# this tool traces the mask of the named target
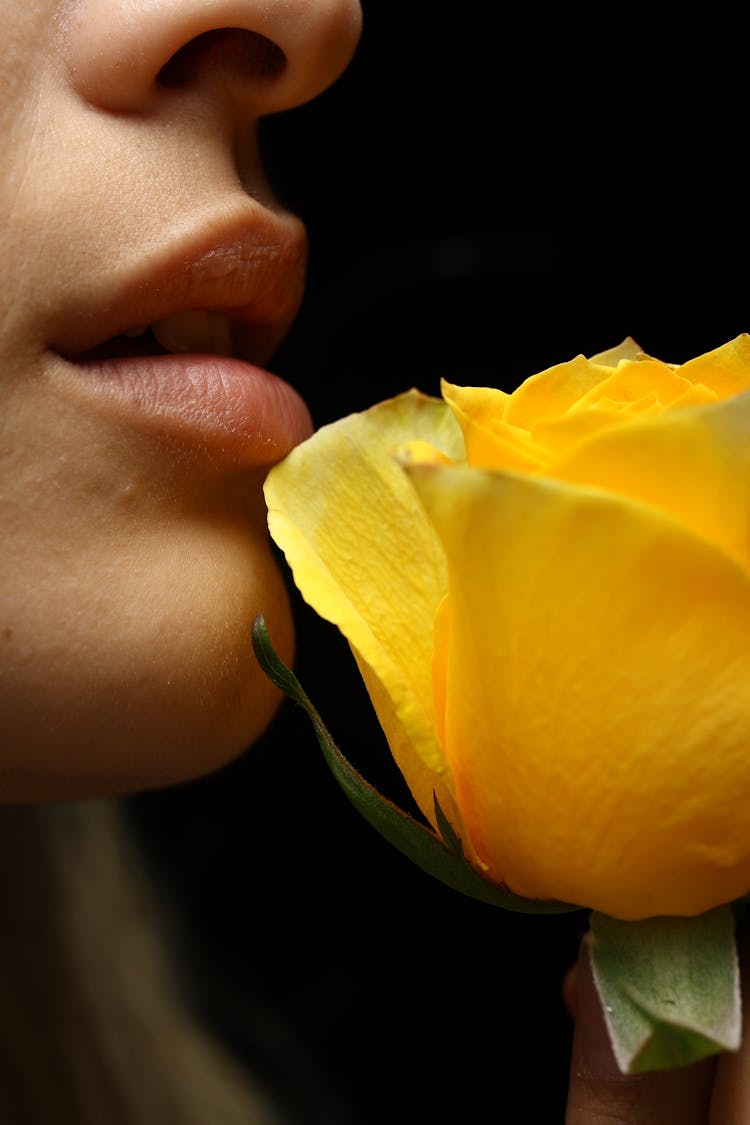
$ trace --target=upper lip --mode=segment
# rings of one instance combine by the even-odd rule
[[[68,316],[50,346],[68,360],[85,359],[86,353],[133,328],[160,320],[177,313],[203,309],[225,314],[232,327],[234,353],[250,362],[264,364],[278,347],[297,313],[302,298],[308,249],[303,225],[295,217],[250,204],[236,216],[214,222],[202,220],[188,236],[176,236],[159,250],[135,254],[135,264],[111,279],[78,315]]]

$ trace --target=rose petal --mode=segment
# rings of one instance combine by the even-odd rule
[[[496,467],[509,468],[532,473],[542,471],[548,460],[545,448],[534,443],[528,430],[505,421],[504,412],[511,396],[500,390],[489,388],[461,387],[442,381],[441,388],[444,399],[450,406],[462,430],[467,458],[470,464],[489,468]]]
[[[668,407],[672,402],[689,389],[691,382],[683,373],[682,369],[676,369],[657,360],[643,357],[636,361],[623,361],[603,379],[576,400],[570,409],[576,412],[585,410],[603,400],[616,404],[625,410],[632,404],[638,403],[644,396],[655,401],[664,408]]]
[[[682,374],[696,384],[702,383],[722,399],[750,390],[750,334],[743,333],[731,341],[682,365],[680,369]]]
[[[713,543],[750,572],[750,392],[703,407],[680,408],[595,435],[580,443],[550,466],[549,473],[557,479],[607,489],[654,506]]]
[[[747,829],[747,797],[750,789],[750,585],[746,574],[713,547],[647,507],[598,492],[509,473],[415,465],[408,470],[444,544],[449,566],[450,626],[441,632],[448,639],[445,750],[454,774],[459,806],[477,852],[495,878],[527,897],[564,899],[622,918],[699,913],[742,894],[750,887],[750,834]]]
[[[621,360],[636,360],[643,355],[642,349],[633,338],[628,336],[614,347],[590,356],[590,362],[603,366],[615,368]]]
[[[435,733],[431,674],[434,616],[447,587],[443,550],[411,485],[392,455],[392,449],[413,439],[431,443],[449,458],[464,457],[463,440],[446,404],[413,391],[322,428],[270,472],[265,488],[271,534],[285,553],[301,593],[321,616],[336,624],[350,642],[394,756],[420,808],[433,819],[433,788],[447,813],[452,806],[451,783],[442,749]]]
[[[505,417],[508,422],[530,430],[541,419],[560,416],[587,394],[613,375],[613,369],[607,365],[600,365],[580,355],[568,361],[549,368],[528,378],[513,392],[505,411]]]

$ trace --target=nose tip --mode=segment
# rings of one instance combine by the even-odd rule
[[[115,111],[136,111],[149,107],[159,80],[167,85],[205,68],[231,67],[236,74],[239,69],[257,115],[273,113],[304,103],[326,89],[346,68],[356,47],[361,29],[360,0],[113,0],[105,5],[96,0],[83,0],[69,39],[69,55],[74,83],[79,93],[94,105]],[[231,31],[252,33],[242,36],[215,35]],[[243,43],[241,49],[226,47],[230,41]]]

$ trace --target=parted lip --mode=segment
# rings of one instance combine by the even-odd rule
[[[268,361],[290,327],[302,299],[307,258],[307,241],[302,223],[288,213],[271,211],[252,203],[235,216],[214,221],[202,219],[197,232],[175,237],[157,250],[145,249],[142,255],[134,254],[135,265],[116,272],[80,313],[70,315],[50,343],[52,350],[70,362],[84,363],[89,353],[132,329],[161,320],[173,314],[201,310],[225,314],[232,329],[233,355],[260,366]]]

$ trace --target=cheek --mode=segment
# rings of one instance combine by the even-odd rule
[[[255,661],[250,637],[253,618],[263,611],[279,653],[291,660],[293,637],[285,586],[269,550],[260,479],[211,480],[178,458],[136,456],[132,436],[123,448],[115,442],[71,456],[62,443],[54,453],[50,444],[44,472],[38,450],[29,460],[28,472],[19,458],[0,489],[5,539],[0,565],[0,714],[4,733],[0,757],[0,800],[26,800],[75,797],[128,791],[177,782],[217,768],[246,748],[266,727],[280,698]]]

